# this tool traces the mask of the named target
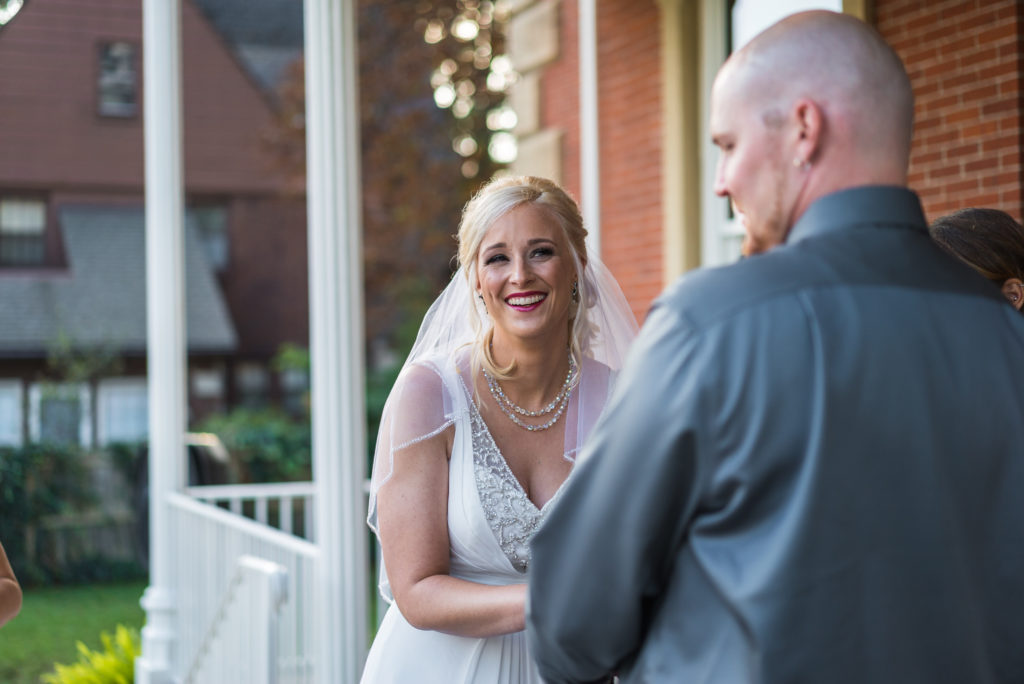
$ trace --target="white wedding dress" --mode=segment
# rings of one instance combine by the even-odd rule
[[[448,529],[451,549],[450,575],[483,584],[498,585],[526,583],[529,560],[529,541],[562,489],[539,510],[530,500],[504,460],[468,391],[468,378],[456,371],[453,363],[420,363],[420,373],[428,366],[443,384],[446,419],[444,427],[454,424],[455,430],[449,467]],[[486,638],[467,638],[411,627],[393,601],[383,620],[369,654],[362,680],[363,684],[538,684],[542,681],[528,651],[525,631]],[[581,371],[590,392],[574,392],[563,419],[573,424],[580,412],[579,395],[584,394],[583,404],[605,401],[611,377],[608,367],[585,357]],[[382,591],[388,596],[385,573],[382,578]],[[575,458],[575,447],[565,457]],[[576,447],[585,435],[580,434]]]

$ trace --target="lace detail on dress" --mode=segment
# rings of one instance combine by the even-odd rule
[[[485,517],[497,540],[501,549],[515,569],[523,573],[527,572],[530,560],[529,543],[544,518],[548,505],[539,510],[529,498],[505,461],[478,410],[471,410],[472,437],[475,481]]]

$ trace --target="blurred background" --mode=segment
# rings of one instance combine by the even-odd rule
[[[27,593],[23,614],[0,635],[0,682],[34,681],[56,663],[74,660],[76,639],[98,648],[100,632],[124,623],[139,628],[147,555],[147,402],[144,202],[142,4],[139,0],[0,0],[0,537]],[[183,0],[182,22],[189,485],[303,481],[311,478],[303,8],[302,0]],[[515,116],[503,102],[514,77],[504,47],[502,7],[486,0],[395,1],[361,0],[357,3],[363,205],[368,422],[372,428],[425,309],[451,276],[461,207],[478,185],[516,157]],[[99,602],[115,613],[90,608],[102,586],[118,600]],[[35,601],[51,598],[63,607],[56,615]]]
[[[595,248],[619,281],[639,321],[663,287],[690,269],[737,259],[741,234],[727,202],[712,192],[716,157],[706,130],[709,83],[725,58],[757,32],[788,13],[816,7],[854,14],[877,27],[906,63],[917,101],[910,178],[930,220],[961,207],[987,205],[1021,218],[1024,11],[1016,0],[557,0],[349,0],[357,12],[367,435],[369,453],[384,400],[425,309],[451,276],[460,208],[482,182],[503,171],[536,173],[559,181],[580,201]],[[138,601],[146,585],[148,388],[146,362],[142,0],[0,0],[0,537],[26,590],[23,613],[0,633],[0,682],[29,682],[78,656],[74,642],[102,651],[119,651],[99,635],[144,624]],[[190,486],[295,484],[288,497],[238,504],[238,512],[307,539],[311,469],[309,315],[303,8],[302,0],[181,0],[187,348],[187,467]]]

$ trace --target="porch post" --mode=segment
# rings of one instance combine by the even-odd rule
[[[658,0],[661,31],[661,67],[662,149],[661,168],[662,178],[663,282],[666,286],[687,271],[700,265],[701,177],[700,159],[702,154],[699,65],[698,53],[700,36],[698,3],[693,0]]]
[[[579,0],[578,8],[579,22],[578,34],[580,99],[579,111],[580,125],[580,155],[581,211],[588,234],[588,249],[601,257],[600,152],[598,66],[597,41],[597,0]]]
[[[180,0],[143,0],[146,264],[149,433],[149,542],[150,584],[140,602],[146,611],[146,624],[142,631],[142,653],[134,665],[138,684],[163,684],[172,680],[176,653],[176,613],[171,552],[172,535],[166,502],[167,493],[180,489],[183,482],[185,414],[185,336],[183,234],[183,208],[180,40]]]
[[[317,575],[317,682],[356,682],[359,678],[367,647],[367,538],[363,484],[366,474],[366,450],[364,392],[363,294],[355,8],[355,0],[305,0],[306,121],[312,407],[313,471],[316,490],[316,542],[321,552]]]

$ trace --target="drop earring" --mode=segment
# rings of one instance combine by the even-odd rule
[[[579,298],[578,293],[578,281],[574,281],[571,292],[572,301],[577,302]]]

